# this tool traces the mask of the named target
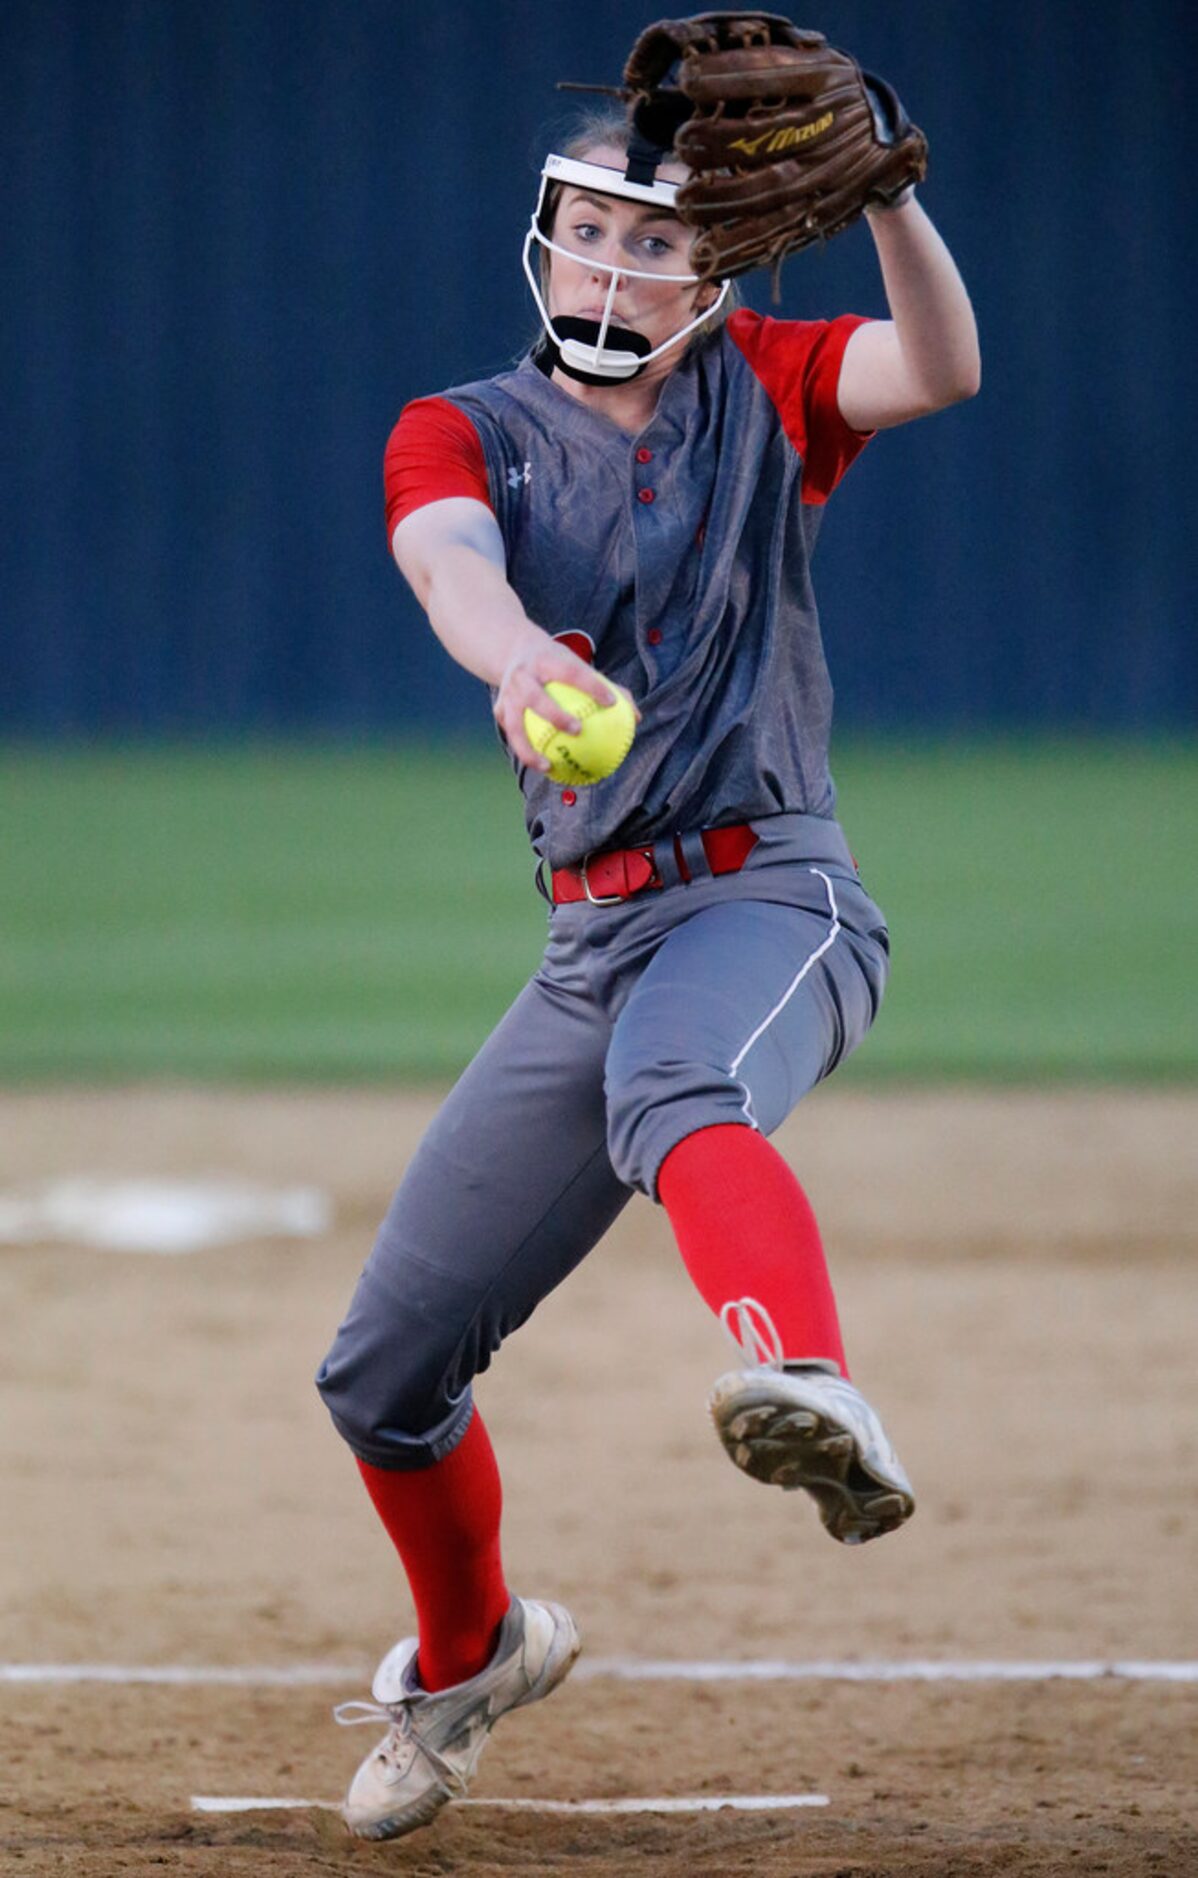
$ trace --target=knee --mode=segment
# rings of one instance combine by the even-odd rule
[[[469,1372],[459,1378],[455,1350],[446,1347],[446,1338],[421,1319],[419,1308],[396,1300],[374,1283],[367,1271],[361,1279],[347,1315],[316,1377],[316,1386],[340,1435],[358,1458],[378,1467],[405,1469],[426,1467],[443,1458],[456,1444],[472,1411]]]
[[[609,1157],[618,1176],[629,1186],[655,1198],[658,1169],[673,1146],[697,1129],[731,1121],[745,1122],[746,1089],[723,1067],[680,1053],[673,1058],[625,1047],[618,1033],[609,1051],[605,1072]]]

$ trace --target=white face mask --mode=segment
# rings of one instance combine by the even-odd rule
[[[722,306],[731,284],[725,281],[715,302],[654,348],[644,335],[618,325],[613,331],[614,344],[608,343],[613,307],[619,281],[625,278],[698,285],[698,275],[610,265],[555,242],[542,227],[549,184],[570,184],[615,197],[659,206],[673,212],[678,185],[657,180],[649,184],[630,183],[618,169],[550,154],[545,161],[537,203],[523,247],[523,267],[549,341],[561,368],[584,383],[603,384],[625,382],[637,376],[649,362],[684,340]],[[597,321],[551,317],[542,295],[532,257],[535,244],[593,272],[610,275],[602,317]]]

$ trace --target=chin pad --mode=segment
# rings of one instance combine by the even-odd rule
[[[609,373],[590,370],[564,356],[563,351],[552,334],[547,332],[545,343],[554,366],[573,379],[589,385],[602,386],[626,383],[636,377],[643,368],[640,363],[620,372]],[[645,335],[627,327],[609,325],[603,353],[631,353],[639,360],[644,359],[652,350],[651,342]],[[596,320],[557,316],[552,323],[562,342],[571,341],[594,348],[597,344],[602,324]]]

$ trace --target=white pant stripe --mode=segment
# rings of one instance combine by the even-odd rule
[[[830,948],[841,930],[835,893],[831,880],[822,870],[813,867],[809,871],[823,881],[827,892],[832,923],[825,939],[807,958],[780,999],[753,1032],[729,1066],[729,1074],[738,1081],[737,1072],[745,1057],[769,1026],[783,1010],[810,970]],[[743,1107],[747,1119],[755,1129],[758,1125],[751,1108],[751,1092],[742,1081],[745,1097]]]

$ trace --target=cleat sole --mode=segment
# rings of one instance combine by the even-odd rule
[[[842,1544],[862,1544],[901,1526],[914,1512],[914,1497],[890,1479],[881,1479],[867,1469],[855,1435],[831,1417],[788,1404],[770,1393],[768,1381],[756,1384],[749,1374],[735,1373],[720,1379],[712,1393],[710,1408],[718,1436],[735,1465],[752,1478],[787,1491],[806,1491],[815,1502],[824,1528]]]

